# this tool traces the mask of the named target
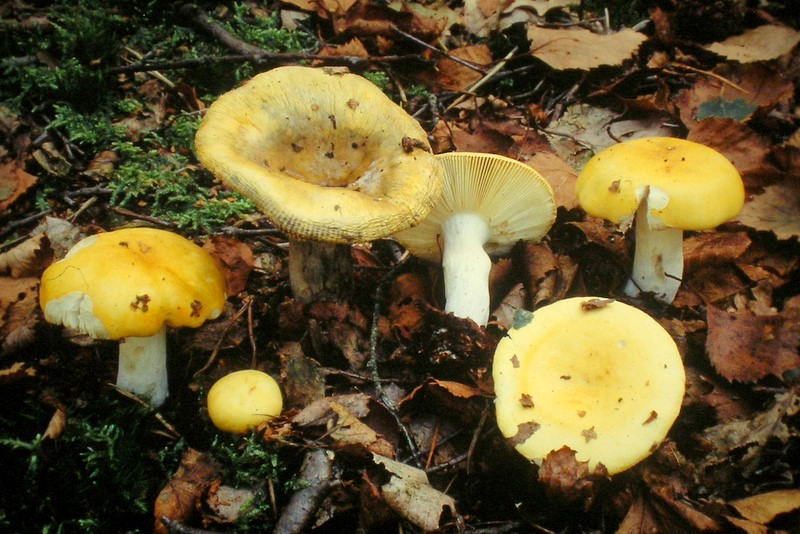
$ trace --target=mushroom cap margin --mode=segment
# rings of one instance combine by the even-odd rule
[[[673,339],[655,320],[636,308],[616,301],[607,302],[594,309],[591,297],[577,297],[559,301],[535,311],[527,324],[510,330],[497,346],[493,362],[497,423],[502,434],[513,442],[517,450],[528,459],[539,462],[551,452],[566,446],[575,451],[577,461],[588,461],[591,472],[601,462],[611,474],[625,470],[647,457],[664,439],[679,413],[685,389],[685,373],[681,357]]]
[[[659,188],[669,196],[669,201],[664,208],[651,210],[651,214],[669,227],[685,230],[703,230],[713,228],[735,217],[743,206],[745,195],[743,182],[734,165],[723,155],[710,147],[684,139],[664,137],[649,137],[625,141],[601,150],[590,159],[579,174],[576,185],[576,192],[579,204],[590,215],[606,219],[616,224],[622,224],[632,219],[640,201],[640,189],[649,186]]]
[[[366,242],[385,237],[417,223],[425,217],[441,194],[441,168],[433,156],[424,130],[415,120],[366,79],[354,74],[297,66],[277,67],[256,76],[240,87],[224,94],[210,106],[196,134],[195,145],[198,159],[214,174],[250,200],[281,229],[294,238],[346,244]]]
[[[146,337],[154,335],[165,325],[175,327],[197,327],[207,320],[221,315],[225,302],[225,279],[215,261],[205,250],[179,235],[167,231],[150,228],[129,228],[98,234],[84,239],[74,246],[63,259],[53,263],[42,274],[40,288],[40,305],[48,322],[67,326],[99,339],[119,339],[131,336]]]

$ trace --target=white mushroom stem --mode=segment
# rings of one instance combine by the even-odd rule
[[[121,389],[132,393],[146,400],[155,407],[161,406],[165,401],[168,395],[168,385],[166,351],[166,327],[162,327],[155,335],[148,337],[128,337],[120,342],[118,372],[116,385]]]
[[[483,327],[488,322],[490,303],[488,282],[491,265],[491,260],[483,248],[490,236],[490,230],[486,220],[474,213],[463,212],[453,214],[442,223],[443,250],[442,257],[446,303],[445,311],[460,317],[470,319]]]
[[[681,282],[683,271],[683,230],[667,227],[659,220],[650,214],[651,210],[663,208],[668,203],[669,198],[664,191],[653,187],[645,189],[646,197],[640,201],[635,217],[635,245],[634,260],[631,277],[624,290],[628,296],[634,297],[643,292],[652,292],[657,299],[669,304],[674,300]]]

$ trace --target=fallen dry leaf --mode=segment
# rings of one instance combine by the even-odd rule
[[[683,242],[684,266],[685,272],[690,272],[702,266],[733,262],[743,256],[751,244],[751,240],[745,232],[702,232],[686,238]]]
[[[780,183],[766,187],[763,193],[754,197],[747,202],[736,219],[740,223],[756,230],[772,232],[779,239],[789,239],[800,235],[800,182],[788,182]]]
[[[187,522],[196,512],[198,503],[202,500],[213,480],[218,478],[220,468],[211,455],[190,449],[183,453],[180,465],[170,480],[157,496],[154,506],[154,532],[158,534],[167,534],[168,530],[162,522],[162,517],[181,523]]]
[[[389,481],[381,486],[382,495],[384,499],[394,511],[425,532],[430,532],[438,529],[443,514],[449,512],[450,516],[455,516],[456,504],[454,499],[432,487],[424,471],[379,455],[375,454],[372,459],[376,464],[381,465],[387,470],[390,476]]]
[[[581,507],[585,510],[590,508],[594,500],[596,491],[595,483],[607,476],[607,471],[601,462],[597,464],[593,474],[589,470],[589,462],[576,461],[575,451],[566,446],[557,450],[550,452],[543,460],[539,469],[539,481],[544,484],[546,491],[551,497],[571,503],[582,503]]]
[[[787,26],[773,25],[763,25],[727,39],[721,42],[713,43],[705,48],[728,59],[744,63],[773,60],[790,53],[800,41],[800,32]]]
[[[33,175],[25,171],[21,163],[17,160],[13,160],[5,163],[0,163],[0,211],[4,211],[17,199],[37,183],[37,178]]]
[[[0,385],[11,383],[26,378],[31,378],[37,375],[35,369],[28,367],[24,362],[14,362],[9,368],[0,369]]]
[[[773,316],[760,316],[748,310],[742,310],[731,312],[710,307],[707,311],[708,331],[706,348],[710,361],[719,374],[730,381],[752,383],[771,375],[780,379],[786,371],[800,367],[800,356],[797,351],[800,346],[800,311],[791,308]]]
[[[605,35],[597,34],[581,28],[551,29],[533,25],[528,28],[527,36],[531,43],[531,54],[557,70],[575,69],[588,70],[605,65],[619,65],[624,61],[631,58],[634,53],[645,40],[647,36],[630,29],[624,29],[618,32]]]
[[[22,278],[12,278],[0,277],[0,340],[0,357],[20,350],[34,340],[34,330],[40,319],[38,311],[38,295],[39,279],[34,277]]]
[[[701,436],[710,447],[702,461],[697,467],[700,474],[710,470],[724,462],[730,462],[730,468],[746,476],[758,466],[754,461],[770,440],[775,439],[784,444],[790,439],[799,435],[796,428],[787,424],[788,420],[800,411],[800,397],[797,392],[790,391],[776,395],[774,404],[764,411],[746,419],[727,422],[706,429]],[[738,453],[734,456],[730,455],[734,451]]]
[[[240,240],[231,237],[215,235],[203,244],[203,248],[215,259],[222,269],[226,282],[226,291],[228,295],[237,295],[246,287],[248,278],[254,267],[254,260],[252,250]]]
[[[467,89],[471,84],[482,77],[481,72],[469,68],[449,58],[443,58],[436,62],[436,77],[434,81],[441,89],[459,91]],[[488,66],[492,61],[492,56],[489,47],[484,44],[478,44],[454,49],[449,51],[449,55],[478,66]]]
[[[779,515],[800,510],[800,489],[786,489],[773,491],[752,496],[730,502],[729,504],[739,512],[743,518],[764,525],[768,524]]]
[[[329,435],[332,441],[331,447],[335,449],[346,449],[351,450],[355,448],[364,451],[383,456],[394,457],[395,448],[391,443],[368,425],[358,419],[344,406],[335,402],[331,402],[330,406],[337,418]]]

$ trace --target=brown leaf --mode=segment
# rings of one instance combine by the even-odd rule
[[[764,62],[778,58],[791,52],[800,41],[800,32],[787,26],[773,25],[763,25],[746,31],[742,34],[731,37],[721,42],[713,43],[705,48],[728,59],[741,63]]]
[[[4,369],[0,369],[0,385],[12,383],[25,378],[31,378],[36,376],[36,370],[26,366],[26,364],[22,362],[15,362],[9,367]]]
[[[552,153],[544,152],[538,152],[525,162],[535,169],[546,179],[553,189],[555,202],[557,206],[561,206],[569,210],[577,207],[577,199],[575,191],[575,183],[577,179],[577,175],[574,170],[568,163],[558,156]]]
[[[316,362],[304,354],[300,343],[294,342],[287,342],[277,350],[281,363],[281,378],[287,406],[301,408],[325,397],[325,379]]]
[[[789,239],[800,235],[800,182],[787,182],[768,186],[762,194],[756,196],[746,203],[736,220],[748,227],[762,231],[770,231],[779,239]]]
[[[536,25],[530,25],[527,35],[531,43],[531,54],[557,70],[575,69],[588,70],[605,65],[618,65],[630,58],[646,39],[644,35],[627,28],[615,33],[602,35],[581,28],[553,29],[544,28]]]
[[[733,262],[743,256],[751,244],[751,240],[745,232],[730,233],[726,232],[703,232],[689,237],[683,241],[684,266],[686,272],[694,270],[701,266],[705,266]]]
[[[706,346],[710,361],[719,374],[730,381],[743,382],[755,382],[769,375],[781,378],[785,371],[800,367],[800,356],[797,351],[800,344],[800,312],[793,308],[774,316],[759,316],[747,310],[728,312],[710,306],[707,311],[708,331]]]
[[[702,436],[710,448],[698,468],[701,473],[705,470],[727,460],[731,462],[731,469],[739,470],[748,477],[748,471],[754,468],[753,460],[770,440],[775,439],[784,444],[798,435],[797,429],[787,425],[787,420],[800,412],[800,397],[796,392],[790,391],[783,394],[776,395],[774,404],[763,412],[746,419],[728,422],[711,427],[704,431]],[[737,451],[737,455],[732,455],[731,451]]]
[[[435,82],[443,89],[457,91],[466,89],[469,85],[482,77],[481,73],[465,66],[449,58],[443,58],[436,62],[436,74]],[[454,49],[449,51],[449,55],[479,66],[489,65],[493,60],[488,46],[484,44],[477,44]]]
[[[767,159],[772,147],[770,141],[758,134],[747,126],[732,119],[711,117],[704,119],[691,128],[687,136],[688,140],[696,142],[712,148],[722,153],[731,161],[743,177],[746,185],[758,184],[762,177],[776,175],[774,167]]]
[[[158,534],[167,534],[167,530],[161,520],[162,516],[180,523],[187,522],[195,514],[198,504],[202,500],[212,482],[219,476],[220,468],[211,456],[193,449],[190,449],[183,453],[180,465],[168,483],[160,492],[154,503],[154,531]]]
[[[20,162],[15,159],[5,163],[0,163],[0,211],[4,211],[10,206],[23,194],[36,184],[37,178],[31,174],[27,173]]]
[[[38,304],[38,293],[39,279],[30,277],[17,279],[0,277],[0,340],[0,355],[4,356],[20,349],[32,342],[34,338],[34,329],[39,321]]]
[[[763,525],[767,525],[779,515],[800,510],[800,489],[787,489],[773,491],[733,501],[729,503],[734,508],[746,519]]]
[[[228,295],[236,295],[245,289],[249,275],[254,267],[253,251],[244,243],[231,237],[217,235],[212,237],[203,244],[203,248],[217,260],[225,277]]]
[[[44,433],[42,435],[42,439],[56,439],[60,436],[67,424],[67,416],[65,408],[57,408],[53,414]]]
[[[595,492],[595,482],[607,476],[607,472],[601,463],[597,464],[594,473],[589,473],[589,461],[583,462],[577,461],[575,457],[575,451],[566,446],[560,449],[549,453],[543,460],[539,472],[539,479],[545,486],[546,492],[552,497],[571,503],[582,501],[584,510],[588,510],[594,500]]]
[[[382,496],[393,510],[422,530],[428,532],[439,529],[442,514],[449,510],[450,515],[455,515],[456,504],[454,499],[432,487],[425,472],[420,469],[403,464],[379,455],[372,455],[375,463],[384,467],[390,476],[389,481],[381,486]]]
[[[732,265],[724,264],[720,265],[703,266],[693,271],[685,273],[682,284],[672,305],[677,308],[695,307],[700,305],[722,301],[746,289],[746,285],[742,280],[737,268]]]
[[[333,428],[329,434],[332,441],[331,446],[336,449],[357,449],[388,457],[393,457],[395,450],[393,445],[369,426],[357,418],[344,406],[336,402],[331,402],[330,406],[337,418]]]

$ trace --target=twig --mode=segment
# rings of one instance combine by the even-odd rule
[[[253,297],[247,297],[243,305],[226,324],[221,333],[210,356],[204,366],[193,374],[193,378],[196,378],[209,369],[215,360],[223,342],[228,332],[243,314],[251,308]],[[252,331],[249,327],[249,331],[252,335]],[[254,347],[254,343],[251,338],[251,342]]]
[[[1,237],[13,231],[17,228],[24,226],[45,216],[49,214],[51,210],[47,210],[30,215],[22,219],[15,220],[8,223],[0,232],[0,237]]]
[[[167,78],[157,70],[151,70],[147,72],[153,77],[157,79],[163,83],[171,89],[175,89],[175,83]],[[132,48],[126,46],[125,49],[138,60],[141,61],[144,57],[142,54]],[[132,65],[132,61],[128,60]]]
[[[267,55],[266,51],[260,48],[245,42],[239,40],[221,26],[217,24],[207,15],[205,11],[198,6],[193,4],[185,4],[180,8],[181,14],[187,17],[189,21],[226,47],[235,52],[240,54],[259,55]]]
[[[462,95],[452,102],[444,111],[448,111],[452,108],[465,100],[470,94],[474,94],[481,86],[493,77],[504,68],[504,67],[517,51],[517,47],[514,47],[505,57],[494,66],[480,79],[471,84],[464,90]]]
[[[682,63],[674,62],[670,62],[669,66],[686,70],[713,78],[748,95],[752,95],[752,92],[717,74],[712,72],[696,68]]]
[[[331,479],[333,472],[333,454],[323,449],[314,449],[307,452],[300,473],[300,478],[309,484],[294,493],[281,514],[275,527],[274,532],[282,534],[298,534],[305,531],[314,517],[319,506],[335,484]]]
[[[271,53],[262,51],[257,54],[240,54],[216,56],[208,56],[197,58],[186,58],[175,60],[153,61],[145,61],[140,63],[109,68],[107,72],[111,74],[117,74],[191,68],[200,68],[216,63],[252,63],[256,65],[270,65],[274,63],[304,61],[316,61],[353,67],[364,64],[403,62],[413,60],[428,62],[416,54],[363,57],[351,56],[328,56],[306,53]]]
[[[391,280],[399,268],[405,263],[408,253],[406,252],[402,258],[385,274],[379,279],[375,292],[375,301],[373,309],[370,337],[370,354],[366,364],[372,378],[378,400],[391,414],[399,428],[409,448],[413,458],[418,467],[422,467],[419,457],[418,448],[410,432],[401,419],[394,403],[388,396],[383,388],[377,365],[378,355],[378,325],[383,294],[385,285]]]
[[[154,224],[158,226],[169,228],[175,227],[175,224],[158,218],[137,213],[127,209],[119,207],[114,207],[113,210],[117,214],[134,219],[140,220]]]
[[[414,36],[401,30],[395,26],[391,26],[392,31],[413,42],[466,67],[479,73],[484,74],[485,72],[484,68],[475,64],[459,58],[437,48]]]

